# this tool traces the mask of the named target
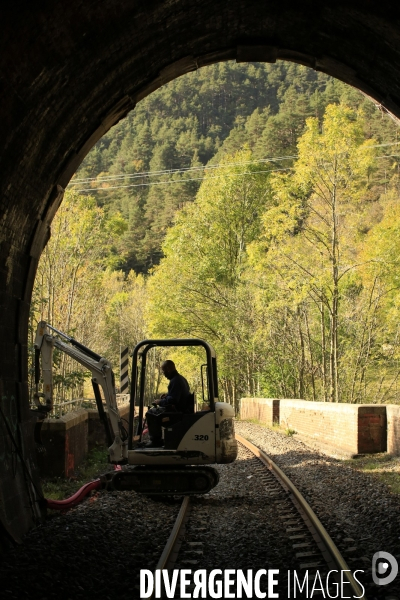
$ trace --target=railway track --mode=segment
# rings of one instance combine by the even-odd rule
[[[317,575],[322,582],[330,571],[342,573],[342,590],[344,584],[347,596],[366,600],[362,588],[354,578],[343,557],[314,512],[300,492],[283,472],[263,451],[240,435],[236,435],[242,455],[252,466],[252,474],[245,476],[249,479],[255,477],[259,479],[265,491],[264,498],[266,505],[273,505],[275,509],[274,514],[284,533],[281,537],[286,539],[285,543],[291,546],[291,564],[287,565],[301,582],[306,575],[312,582]],[[199,532],[207,532],[207,510],[212,511],[217,499],[204,498],[201,503],[196,505],[196,499],[185,496],[172,531],[153,574],[164,569],[170,572],[174,569],[210,569],[209,565],[203,563],[204,549],[206,545]],[[326,597],[326,593],[318,596],[318,590],[310,596],[299,593],[291,595],[291,583],[289,573],[285,583],[288,593],[287,597],[308,598]],[[197,509],[197,523],[195,515],[192,524],[190,517],[192,507]],[[212,568],[232,568],[229,564],[220,566],[216,559]],[[152,598],[160,597],[160,586],[153,593]],[[180,598],[179,583],[175,595],[170,597]],[[191,584],[186,591],[190,592],[195,587]],[[263,568],[269,568],[264,563]]]
[[[302,521],[312,537],[326,566],[330,570],[335,570],[344,572],[351,590],[352,595],[361,599],[367,600],[360,586],[355,580],[345,560],[337,548],[333,541],[312,509],[305,499],[296,487],[278,466],[270,458],[266,453],[240,435],[236,435],[237,441],[251,451],[270,471],[282,487],[288,491],[288,498],[297,512],[296,516],[291,524],[294,530],[303,530]],[[304,569],[321,568],[317,553],[313,550],[306,551],[297,553],[298,558],[306,559],[304,563],[299,566]],[[299,535],[306,539],[306,534],[300,533]]]

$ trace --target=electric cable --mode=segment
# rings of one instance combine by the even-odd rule
[[[167,175],[204,171],[230,167],[264,163],[295,159],[299,155],[288,155],[286,156],[272,157],[250,161],[245,161],[221,164],[160,170],[135,173],[122,174],[88,178],[78,178],[71,181],[68,186],[75,186],[87,184],[94,182],[99,184],[113,181]],[[221,178],[225,176],[216,176],[214,177],[196,177],[178,180],[155,182],[145,182],[141,183],[101,187],[79,188],[81,189],[72,188],[77,192],[93,192],[138,187],[148,187],[154,185],[164,185],[189,182],[194,181],[202,181],[205,179],[212,179]],[[260,173],[268,173],[292,169],[292,166],[280,169],[273,169],[266,171],[243,172],[238,174],[228,175],[228,177],[234,177],[237,175],[250,175]],[[396,142],[387,142],[370,146],[366,149],[388,146],[399,145],[400,141]],[[380,159],[387,158],[392,158],[400,156],[394,154],[375,157]]]
[[[222,163],[189,167],[185,167],[173,169],[168,169],[151,171],[147,171],[136,173],[130,173],[114,175],[108,175],[101,177],[77,178],[73,179],[70,183],[70,185],[78,183],[83,183],[91,181],[104,181],[129,178],[137,178],[147,176],[159,175],[184,172],[193,171],[202,171],[206,169],[228,168],[234,166],[240,166],[250,164],[255,164],[283,160],[287,160],[298,157],[296,155],[287,155],[289,156],[274,157],[249,161],[244,161],[229,163]]]
[[[291,155],[272,157],[250,161],[243,161],[228,163],[221,163],[201,166],[189,167],[185,167],[173,169],[167,169],[134,173],[128,173],[113,175],[108,175],[100,177],[74,178],[68,185],[74,185],[87,182],[94,181],[98,182],[130,178],[136,178],[148,176],[177,173],[192,171],[200,171],[207,169],[227,168],[233,166],[239,166],[249,164],[254,164],[292,159],[299,157],[296,153],[295,155]],[[397,145],[399,145],[400,141],[395,142],[387,142],[370,146],[368,148],[373,148]],[[388,157],[397,155],[385,155]],[[378,158],[384,158],[384,156]]]
[[[262,173],[267,174],[280,171],[285,171],[293,167],[286,167],[286,168],[270,170],[260,171],[246,172],[242,172],[237,174],[208,177],[193,178],[176,180],[165,181],[134,184],[123,185],[117,186],[112,186],[101,188],[85,188],[76,190],[74,191],[81,192],[89,191],[92,192],[103,191],[107,191],[115,189],[127,188],[142,187],[147,187],[156,185],[160,185],[179,184],[186,183],[192,181],[200,181],[214,179],[247,175],[261,174]]]

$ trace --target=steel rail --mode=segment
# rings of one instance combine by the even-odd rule
[[[343,571],[351,587],[354,597],[360,600],[367,600],[366,596],[362,593],[362,590],[353,577],[350,569],[326,530],[310,506],[296,487],[279,467],[265,452],[238,434],[236,432],[235,436],[238,442],[242,444],[260,459],[267,467],[271,469],[280,481],[292,494],[296,502],[304,513],[319,537],[329,556],[331,562],[334,564],[338,571]]]
[[[180,540],[180,535],[187,519],[190,509],[190,496],[185,496],[183,500],[178,514],[172,530],[156,567],[155,570],[162,570],[168,568],[175,550]],[[155,590],[154,588],[151,600],[155,597]]]

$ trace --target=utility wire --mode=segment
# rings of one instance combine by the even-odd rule
[[[89,178],[77,178],[70,182],[69,186],[75,186],[87,184],[91,182],[102,183],[120,180],[175,174],[193,172],[238,166],[271,162],[293,159],[298,157],[298,155],[286,155],[288,156],[273,157],[251,161],[246,161],[194,167],[187,167],[154,171],[148,171],[137,173],[123,174]],[[224,177],[222,176],[217,176],[213,177],[203,177],[178,180],[121,185],[105,187],[73,189],[78,192],[94,191],[106,191],[115,189],[141,187],[148,187],[154,185],[166,185],[178,183],[185,183],[191,181],[201,181],[205,179],[214,179]],[[247,175],[257,173],[268,173],[290,169],[291,167],[266,171],[244,172],[240,174]],[[396,142],[390,142],[368,146],[371,148],[398,145],[400,141]],[[395,157],[400,155],[392,154],[375,157],[381,159]]]
[[[80,184],[92,181],[98,182],[119,179],[136,178],[148,176],[179,173],[191,171],[202,171],[206,169],[209,170],[221,168],[227,168],[233,166],[240,166],[250,164],[254,164],[284,160],[292,159],[297,157],[297,155],[287,156],[272,158],[261,159],[252,161],[247,161],[203,166],[191,167],[185,167],[174,169],[168,169],[156,171],[149,171],[136,173],[113,175],[109,175],[101,177],[85,178],[75,179],[70,182],[70,185]]]
[[[108,191],[113,189],[128,188],[141,187],[145,187],[159,185],[180,184],[185,183],[191,181],[201,181],[205,180],[240,176],[245,175],[262,174],[260,173],[268,174],[274,172],[281,171],[285,171],[293,167],[286,167],[286,168],[263,171],[242,172],[237,174],[194,178],[156,182],[142,183],[125,185],[117,186],[112,186],[101,188],[85,188],[76,190],[74,191],[81,192],[89,191],[91,192],[104,191]]]

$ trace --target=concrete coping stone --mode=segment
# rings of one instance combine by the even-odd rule
[[[303,408],[307,410],[320,410],[336,412],[343,412],[352,413],[356,412],[367,413],[384,413],[389,406],[392,406],[400,412],[400,405],[370,404],[354,404],[344,403],[322,402],[300,399],[266,398],[241,398],[241,401],[250,401],[259,404],[268,404],[274,401],[279,401],[281,407],[289,406],[293,406],[297,408]]]
[[[42,427],[46,429],[59,430],[66,430],[88,420],[88,411],[85,409],[78,409],[80,410],[70,412],[57,419],[51,418],[45,419]]]
[[[327,412],[356,413],[366,413],[364,414],[373,413],[385,413],[386,409],[386,405],[368,404],[356,404],[342,403],[322,402],[318,402],[296,399],[280,399],[280,404],[281,408],[292,405],[293,407],[300,408],[307,410],[314,410]]]

